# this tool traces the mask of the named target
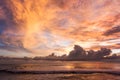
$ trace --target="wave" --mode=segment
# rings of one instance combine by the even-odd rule
[[[120,75],[120,70],[102,70],[104,69],[100,70],[102,69],[96,70],[97,69],[93,70],[94,69],[90,70],[86,69],[88,70],[65,70],[51,71],[32,71],[18,70],[0,70],[0,74],[2,72],[16,74],[86,74],[99,73],[103,73],[116,75]]]

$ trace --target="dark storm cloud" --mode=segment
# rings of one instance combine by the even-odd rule
[[[74,48],[75,49],[70,52],[68,57],[74,59],[84,58],[86,54],[84,49],[78,45],[75,45]]]
[[[91,50],[87,51],[88,54],[87,55],[86,59],[102,59],[106,56],[110,55],[111,54],[111,50],[107,48],[101,48],[101,49],[97,51]]]
[[[107,48],[100,48],[100,49],[96,51],[92,50],[86,51],[81,47],[79,45],[75,45],[74,48],[74,50],[73,50],[69,53],[68,58],[73,59],[87,59],[85,60],[90,59],[102,59],[106,56],[110,55],[111,54],[111,50]]]
[[[108,55],[110,55],[111,51],[110,49],[105,48],[101,48],[101,49],[95,52],[95,58],[103,58]]]
[[[115,26],[117,27],[114,27],[108,30],[104,33],[105,36],[114,35],[112,34],[119,33],[120,31],[120,26]]]

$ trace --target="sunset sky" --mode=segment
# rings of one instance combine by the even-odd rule
[[[76,44],[81,46],[85,49],[87,50],[91,49],[96,50],[102,47],[110,48],[113,52],[114,53],[120,53],[120,0],[0,0],[0,55],[11,56],[45,56],[52,53],[53,52],[57,54],[58,55],[67,54],[72,50],[74,45]]]

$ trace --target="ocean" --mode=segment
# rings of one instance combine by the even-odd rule
[[[120,63],[118,62],[111,62],[93,61],[58,61],[40,60],[0,60],[0,80],[120,80]],[[118,74],[113,74],[115,73],[110,74],[105,72],[104,71],[118,71]],[[82,73],[78,71],[87,71],[84,73]],[[103,71],[102,73],[99,73],[99,71]],[[96,71],[92,73],[90,71]],[[38,72],[39,73],[34,73],[34,72]],[[20,73],[18,72],[23,71]],[[40,73],[41,72],[43,73]]]

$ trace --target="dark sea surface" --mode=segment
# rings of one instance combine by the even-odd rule
[[[86,69],[91,70],[113,70],[120,71],[120,63],[118,62],[111,62],[89,61],[56,61],[34,60],[0,60],[0,70],[6,70],[23,71],[60,71],[69,70],[67,71],[72,70],[85,70],[83,69],[88,70]],[[120,80],[120,75],[109,74],[103,73],[84,74],[69,74],[71,73],[67,74],[69,73],[63,74],[15,74],[3,72],[0,72],[0,80]]]

